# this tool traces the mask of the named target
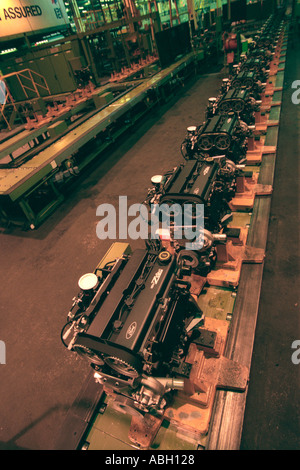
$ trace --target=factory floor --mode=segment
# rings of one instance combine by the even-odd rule
[[[64,204],[35,231],[25,232],[14,229],[3,231],[0,238],[1,250],[0,282],[1,286],[0,321],[0,339],[6,344],[6,365],[0,365],[0,449],[53,450],[67,412],[80,390],[89,372],[87,362],[66,350],[60,340],[60,333],[73,298],[78,293],[77,282],[81,275],[92,270],[111,245],[111,240],[102,241],[97,238],[96,227],[100,219],[95,213],[100,204],[109,203],[118,208],[119,196],[127,196],[129,205],[143,201],[153,175],[162,174],[181,162],[180,147],[187,127],[203,121],[208,97],[217,95],[221,79],[227,75],[225,71],[202,74],[174,99],[148,117],[116,148],[107,153],[77,180]],[[289,51],[283,105],[268,247],[249,389],[241,448],[249,449],[286,449],[299,447],[299,407],[296,403],[299,393],[299,367],[291,362],[291,343],[300,338],[298,318],[299,314],[299,222],[297,208],[299,193],[297,174],[299,131],[299,107],[291,104],[291,83],[299,73],[299,43]],[[143,241],[130,241],[132,249],[143,245]],[[298,59],[298,70],[294,65]]]

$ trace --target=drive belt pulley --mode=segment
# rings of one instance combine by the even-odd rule
[[[134,365],[127,362],[123,359],[120,357],[111,356],[107,356],[104,358],[104,362],[112,369],[119,374],[132,378],[137,378],[139,375],[139,373],[134,366]]]
[[[213,137],[212,135],[204,134],[200,136],[198,140],[198,145],[201,151],[209,151],[213,146]]]
[[[229,113],[227,112],[231,111],[232,107],[232,103],[228,100],[224,100],[224,101],[220,103],[219,108],[220,113]]]
[[[245,104],[241,99],[235,99],[237,100],[233,100],[232,104],[232,108],[234,112],[240,113],[244,110]]]
[[[104,365],[104,362],[101,356],[97,352],[86,346],[82,344],[76,344],[74,345],[73,346],[73,350],[78,354],[88,360],[92,363],[100,366]]]
[[[73,346],[73,350],[85,357],[93,363],[97,365],[104,365],[104,363],[116,372],[127,377],[134,378],[140,374],[142,366],[140,358],[136,356],[129,351],[115,346],[107,342],[100,339],[83,334],[79,334]]]
[[[226,150],[230,147],[231,139],[229,135],[225,134],[221,134],[217,136],[216,135],[214,145],[215,143],[216,148],[222,151]]]

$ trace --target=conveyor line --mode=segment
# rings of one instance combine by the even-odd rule
[[[0,196],[6,196],[14,203],[19,203],[31,228],[35,228],[64,198],[61,194],[56,198],[45,208],[39,214],[35,214],[28,201],[28,196],[55,173],[63,162],[68,159],[82,147],[123,117],[146,99],[150,90],[156,90],[157,99],[165,99],[163,87],[179,73],[203,58],[203,51],[196,53],[190,53],[174,64],[156,74],[116,100],[40,152],[31,159],[18,168],[10,168],[0,169]],[[31,133],[27,131],[11,139],[9,152],[15,150],[26,141],[41,134],[48,127],[46,126]],[[111,142],[107,141],[100,144],[94,152],[84,158],[79,165],[80,170],[99,154]],[[113,137],[114,139],[127,130],[132,125],[132,121],[123,124]],[[8,141],[0,149],[0,157],[8,153]],[[143,114],[151,107],[146,105]],[[53,188],[54,194],[58,195],[58,190]],[[135,121],[141,116],[134,116]],[[159,96],[160,87],[162,89],[161,96]]]
[[[225,350],[226,357],[240,362],[250,368],[255,333],[264,263],[243,265],[236,302],[233,314],[233,320],[231,326],[231,334]],[[207,450],[238,450],[240,445],[247,393],[240,394],[222,391],[218,391],[214,406],[213,419],[211,425],[207,446]],[[265,249],[267,241],[269,218],[271,203],[271,196],[256,198],[253,210],[247,244],[254,247]],[[258,183],[273,185],[276,157],[276,153],[264,156],[262,161]],[[277,147],[279,126],[268,128],[265,144]],[[276,86],[282,86],[284,78],[284,71],[280,71],[276,80]],[[285,43],[287,43],[288,30],[285,29]]]
[[[209,286],[207,296],[202,300],[205,311],[205,305],[211,309],[212,304],[209,299],[210,295],[215,298],[211,291],[215,289],[219,291],[220,299],[224,295],[223,301],[217,305],[222,305],[227,312],[232,309],[232,317],[230,331],[225,352],[225,356],[250,368],[257,316],[264,263],[243,265],[237,295],[235,301],[228,299],[228,290]],[[124,433],[124,428],[128,429],[129,423],[119,417],[113,417],[110,407],[105,418],[111,422],[117,418],[117,425],[113,429],[109,428],[104,417],[96,408],[96,404],[85,413],[80,403],[86,393],[90,394],[97,393],[97,398],[101,404],[102,397],[101,390],[93,382],[92,373],[85,389],[77,400],[77,406],[70,410],[69,425],[73,422],[83,432],[72,436],[67,435],[69,427],[67,421],[59,442],[59,448],[78,448],[78,444],[83,442],[78,436],[85,437],[89,449],[134,450],[135,446],[130,442]],[[209,435],[200,442],[200,446],[209,450],[239,450],[247,393],[241,393],[218,391],[216,397]],[[271,201],[271,196],[263,196],[255,199],[247,240],[247,245],[256,248],[265,249],[266,245]],[[187,444],[187,440],[181,440],[181,447],[171,426],[168,430],[162,429],[163,436],[157,438],[154,444],[161,450],[175,449],[180,450],[188,449],[193,450],[198,449],[194,441]],[[262,184],[273,185],[276,152],[264,155],[260,168],[258,182]],[[277,147],[278,134],[279,126],[268,127],[265,145]],[[273,82],[276,88],[281,88],[284,80],[284,70],[278,72]],[[236,213],[236,219],[245,224],[249,223],[249,214]],[[282,90],[274,92],[273,100],[277,103],[282,99]],[[279,120],[281,106],[274,108],[273,115]],[[288,34],[286,27],[285,34],[286,39]]]

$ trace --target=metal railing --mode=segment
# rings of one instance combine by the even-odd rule
[[[0,89],[0,114],[5,122],[9,130],[13,129],[12,128],[12,122],[17,114],[17,109],[14,101],[12,96],[7,87],[4,80],[2,79],[5,77],[1,77],[0,84],[1,84]]]
[[[44,76],[30,69],[23,69],[23,70],[9,74],[3,76],[2,79],[6,80],[14,75],[18,79],[20,86],[21,86],[26,98],[30,98],[29,97],[26,90],[29,90],[36,93],[37,97],[41,97],[40,96],[39,88],[47,91],[49,95],[51,94],[46,80]],[[43,83],[38,83],[34,77],[38,77]],[[24,84],[24,79],[26,81]],[[28,82],[31,84],[29,86]]]
[[[18,113],[17,107],[7,85],[7,79],[14,77],[16,77],[23,91],[25,98],[29,99],[28,95],[27,90],[33,92],[37,97],[41,97],[40,92],[42,90],[46,90],[49,96],[51,94],[45,77],[38,73],[30,69],[24,69],[17,72],[13,72],[0,77],[0,81],[1,85],[0,90],[0,114],[5,122],[10,131],[13,123]],[[39,77],[40,83],[38,82],[36,77]]]

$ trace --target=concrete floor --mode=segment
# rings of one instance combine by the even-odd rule
[[[82,274],[92,270],[111,245],[111,240],[101,242],[96,235],[96,208],[101,203],[113,203],[117,208],[119,195],[127,195],[129,204],[143,201],[152,175],[165,172],[182,161],[179,149],[187,126],[202,123],[208,97],[216,95],[222,77],[222,72],[202,76],[175,101],[158,110],[113,151],[91,168],[84,178],[79,179],[69,198],[36,232],[10,231],[1,234],[1,264],[0,273],[1,293],[0,316],[1,320],[0,339],[6,343],[7,365],[0,365],[0,449],[20,449],[49,450],[53,449],[67,412],[77,395],[89,371],[86,362],[66,350],[60,342],[60,331],[65,321],[73,296],[77,294],[77,281]],[[299,220],[296,215],[288,218],[288,212],[299,193],[295,186],[295,173],[286,154],[281,152],[278,164],[270,229],[274,236],[269,243],[261,306],[251,377],[242,446],[249,449],[278,448],[283,445],[280,440],[282,423],[285,430],[291,422],[289,437],[294,446],[299,430],[294,404],[298,393],[296,375],[300,369],[290,362],[292,340],[300,338],[296,322],[297,294],[296,273],[299,277],[299,264],[294,258],[296,252],[291,243],[286,243],[284,228],[289,224],[288,236],[296,247]],[[281,184],[292,193],[284,198],[286,205],[280,206],[282,191]],[[284,118],[284,132],[296,132]],[[143,245],[142,241],[130,242],[133,248]],[[289,180],[285,180],[281,171],[289,171]],[[284,295],[274,296],[280,289],[284,289]],[[287,311],[294,320],[286,322]],[[293,387],[279,387],[283,381]],[[280,215],[275,213],[276,199]],[[296,141],[290,141],[289,148],[296,145]],[[276,414],[273,406],[276,395]],[[297,130],[299,138],[299,113]],[[286,143],[280,139],[281,148]]]

